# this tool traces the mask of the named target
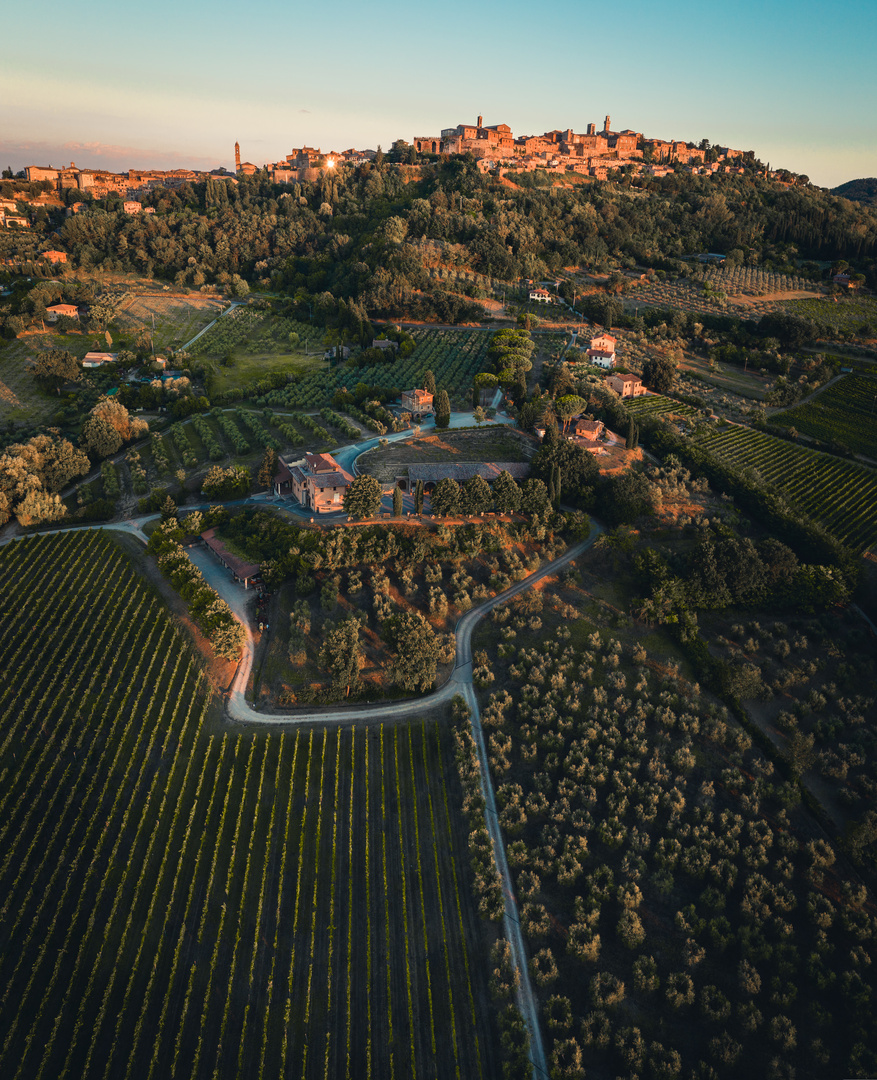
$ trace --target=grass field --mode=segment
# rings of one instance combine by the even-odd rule
[[[274,372],[306,374],[314,370],[325,370],[323,332],[321,328],[286,317],[242,306],[229,313],[192,345],[191,354],[214,362],[215,373],[211,378],[211,389],[215,392],[248,386]],[[231,364],[225,363],[229,354],[234,358]]]
[[[452,761],[444,730],[436,724],[244,734],[213,726],[208,687],[188,646],[112,540],[92,531],[29,539],[0,549],[0,650],[5,678],[0,695],[0,804],[2,919],[0,923],[0,1075],[10,1079],[185,1077],[488,1077],[496,1075],[490,1022],[483,1008],[487,978],[468,890]]]
[[[700,445],[740,468],[753,468],[770,485],[854,550],[863,551],[877,542],[877,472],[852,462],[794,444],[746,427],[729,426],[703,428],[697,438]]]
[[[36,351],[26,338],[12,341],[0,341],[0,422],[10,421],[38,423],[47,419],[58,407],[58,403],[38,389],[26,363],[28,357]]]
[[[794,427],[800,432],[828,443],[833,442],[841,443],[854,452],[873,457],[877,454],[877,380],[859,375],[848,375],[817,395],[813,400],[785,411],[771,418],[771,423],[786,428]]]
[[[125,333],[141,328],[151,329],[155,318],[155,347],[157,351],[181,347],[220,314],[228,306],[224,301],[210,297],[193,296],[184,298],[158,295],[137,295],[116,315],[116,322]]]

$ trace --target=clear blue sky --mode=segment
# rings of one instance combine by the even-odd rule
[[[464,3],[456,0],[420,7],[399,0],[327,0],[323,5],[255,0],[247,7],[222,0],[157,0],[145,9],[96,0],[77,6],[42,0],[38,15],[21,10],[17,33],[0,42],[0,165],[67,164],[104,168],[233,166],[233,144],[240,140],[243,159],[259,164],[280,159],[301,144],[332,148],[389,146],[394,138],[433,134],[483,113],[485,124],[508,123],[517,136],[570,126],[579,131],[610,113],[614,129],[632,128],[651,136],[713,142],[754,151],[763,161],[807,174],[823,187],[877,173],[877,2],[867,0],[832,6],[807,0],[743,0],[722,4],[688,0],[628,0],[610,5],[566,0]]]

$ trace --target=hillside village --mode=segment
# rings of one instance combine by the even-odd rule
[[[74,200],[68,193],[80,192],[97,200],[115,196],[122,199],[125,213],[154,212],[152,207],[144,208],[139,200],[157,190],[175,191],[186,185],[210,180],[234,184],[238,177],[265,173],[273,183],[300,183],[317,181],[325,172],[385,160],[411,166],[435,157],[472,155],[481,171],[503,176],[510,171],[570,173],[605,181],[618,169],[634,175],[664,177],[680,169],[702,175],[741,175],[755,164],[754,152],[700,142],[647,137],[633,129],[613,130],[607,114],[600,132],[592,122],[582,134],[570,128],[550,130],[541,135],[515,136],[508,124],[484,125],[480,115],[475,124],[461,124],[442,130],[439,135],[396,139],[386,155],[379,149],[329,151],[307,146],[295,148],[282,160],[258,165],[241,159],[240,143],[234,145],[234,170],[135,169],[119,172],[76,166],[27,165],[17,178],[45,185],[45,191],[60,195],[72,215],[87,209],[87,202]],[[0,226],[27,228],[31,222],[16,203],[39,204],[47,199],[0,199]],[[759,172],[765,177],[786,182],[794,178],[784,170],[771,171],[760,165]]]

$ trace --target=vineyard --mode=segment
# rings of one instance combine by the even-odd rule
[[[854,550],[865,550],[877,541],[877,473],[860,465],[803,447],[742,426],[726,426],[722,428],[709,427],[701,430],[695,440],[706,449],[742,469],[752,468],[770,485]]]
[[[669,415],[688,417],[695,417],[701,415],[697,409],[691,406],[657,394],[648,394],[635,398],[625,399],[624,404],[628,412],[637,417],[647,416],[654,417]]]
[[[821,392],[813,400],[785,411],[771,418],[771,424],[797,430],[827,443],[839,443],[856,453],[873,456],[875,451],[875,434],[877,430],[877,380],[853,374],[844,378]]]
[[[306,340],[310,340],[311,348],[317,347],[321,331],[306,323],[302,323],[290,318],[260,311],[248,306],[240,306],[227,314],[191,346],[192,355],[221,356],[234,349],[256,354],[273,354],[283,355],[303,352],[301,346]]]
[[[846,334],[872,337],[877,336],[877,301],[872,297],[848,297],[836,301],[830,298],[785,301],[782,305],[784,310],[796,316],[810,319]]]
[[[476,928],[458,829],[459,795],[445,730],[436,725],[295,731],[257,736],[214,731],[208,717],[209,695],[200,668],[154,597],[133,573],[120,549],[99,533],[84,531],[17,542],[0,550],[0,651],[6,677],[0,696],[0,767],[3,771],[0,951],[0,1073],[11,1080],[195,1077],[487,1077],[495,1075],[493,1035],[485,1014],[486,965],[473,947]]]
[[[423,375],[428,369],[434,372],[437,386],[448,390],[451,397],[461,401],[469,397],[473,376],[488,366],[485,357],[491,334],[475,330],[447,330],[430,329],[411,331],[417,346],[410,357],[354,369],[342,367],[314,372],[288,387],[271,391],[259,403],[306,408],[326,405],[336,390],[342,387],[352,390],[359,382],[385,389],[395,388],[399,390],[422,386]]]

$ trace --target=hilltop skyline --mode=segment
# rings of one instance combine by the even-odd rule
[[[480,112],[488,123],[508,123],[517,134],[537,133],[555,126],[581,128],[609,112],[618,128],[630,127],[654,136],[745,147],[767,163],[808,175],[814,183],[826,187],[877,173],[876,128],[870,105],[877,93],[877,79],[867,51],[877,29],[877,11],[862,9],[833,11],[830,24],[815,6],[776,2],[766,10],[748,1],[728,13],[678,0],[658,11],[639,0],[627,6],[623,26],[613,14],[560,1],[540,10],[536,31],[531,10],[522,4],[489,4],[474,11],[457,3],[413,14],[392,2],[376,17],[343,1],[333,13],[331,37],[317,11],[288,12],[269,0],[260,0],[243,22],[230,6],[195,3],[182,11],[160,0],[145,19],[117,11],[101,0],[56,36],[23,37],[0,48],[1,165],[18,169],[28,164],[76,164],[96,168],[157,167],[232,168],[235,139],[251,162],[278,160],[297,145],[374,147],[475,119]],[[93,55],[97,48],[101,63],[84,65],[75,58]],[[832,77],[850,92],[832,90]]]

